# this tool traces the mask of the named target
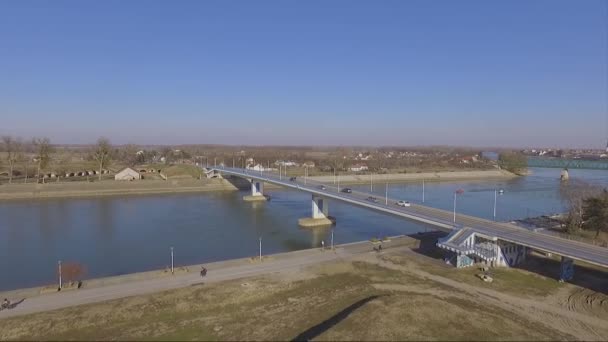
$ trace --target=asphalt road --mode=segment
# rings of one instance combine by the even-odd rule
[[[429,224],[444,230],[451,230],[458,227],[466,226],[477,232],[506,241],[529,247],[539,251],[548,252],[608,268],[608,248],[602,247],[531,231],[512,224],[496,222],[467,215],[457,214],[455,224],[453,220],[453,212],[412,203],[410,207],[400,207],[396,205],[397,200],[378,196],[379,195],[356,191],[345,193],[341,191],[344,187],[322,183],[299,177],[294,181],[290,181],[288,177],[281,177],[275,173],[254,171],[235,168],[216,167],[215,169],[221,172],[241,177],[262,180],[266,182],[315,194],[374,210],[391,214]],[[377,196],[377,203],[367,199],[371,196]],[[320,188],[323,184],[325,189]]]

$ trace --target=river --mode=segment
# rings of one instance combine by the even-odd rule
[[[311,230],[298,228],[297,219],[310,216],[310,195],[292,190],[275,189],[266,191],[273,196],[269,203],[253,203],[242,201],[243,192],[235,192],[40,200],[0,202],[0,291],[53,283],[56,277],[57,260],[74,261],[87,266],[87,277],[101,277],[157,269],[170,265],[170,247],[174,247],[175,265],[184,265],[257,255],[261,236],[263,254],[296,250],[320,246],[322,241],[329,245],[333,229],[335,244],[364,240],[376,237],[413,233],[430,229],[423,225],[333,201],[329,203],[329,213],[337,218],[337,225],[333,228]],[[458,189],[465,190],[457,199],[457,212],[493,219],[494,189],[504,189],[504,194],[497,196],[497,219],[502,221],[561,212],[563,208],[560,193],[559,169],[532,169],[532,175],[501,181],[425,182],[425,205],[453,210],[453,192]],[[422,181],[389,185],[389,197],[418,203],[422,201]],[[595,170],[570,170],[571,179],[578,179],[604,187],[608,186],[608,172]],[[378,175],[375,180],[374,191],[380,199],[384,196],[385,186]],[[351,187],[369,191],[369,184]]]

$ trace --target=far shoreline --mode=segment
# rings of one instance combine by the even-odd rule
[[[0,202],[25,200],[106,197],[113,196],[140,196],[164,194],[196,193],[211,192],[236,191],[248,188],[248,182],[231,179],[171,179],[167,180],[115,181],[110,180],[97,182],[51,182],[44,184],[29,183],[25,184],[0,184]],[[456,181],[479,181],[497,179],[509,179],[521,177],[503,170],[486,170],[484,171],[460,171],[393,174],[374,174],[374,181],[381,182],[401,183],[420,181],[433,182]],[[369,182],[369,174],[367,175],[340,175],[340,184],[348,185],[365,184]],[[329,176],[313,176],[308,179],[330,184],[334,182],[334,175]],[[279,186],[268,184],[266,189],[279,188]]]

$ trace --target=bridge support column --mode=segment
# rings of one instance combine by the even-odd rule
[[[263,193],[264,184],[263,181],[259,181],[254,179],[251,179],[251,195],[244,196],[243,199],[246,201],[265,201],[267,200]]]
[[[299,225],[303,227],[310,227],[327,226],[332,225],[336,220],[328,215],[328,201],[326,198],[312,194],[312,214],[310,218],[302,218],[298,220]]]

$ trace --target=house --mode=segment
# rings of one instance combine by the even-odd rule
[[[356,164],[351,167],[350,166],[350,171],[357,172],[365,171],[368,170],[368,167],[365,165]]]
[[[309,162],[305,162],[301,165],[304,167],[313,168],[315,167],[315,163],[311,161],[307,161]]]
[[[119,172],[115,175],[115,180],[125,180],[129,181],[133,180],[137,180],[141,179],[141,174],[138,172],[132,169],[127,167]]]
[[[260,164],[256,164],[255,166],[247,166],[248,171],[249,170],[258,171],[264,171],[267,169],[265,168]]]

